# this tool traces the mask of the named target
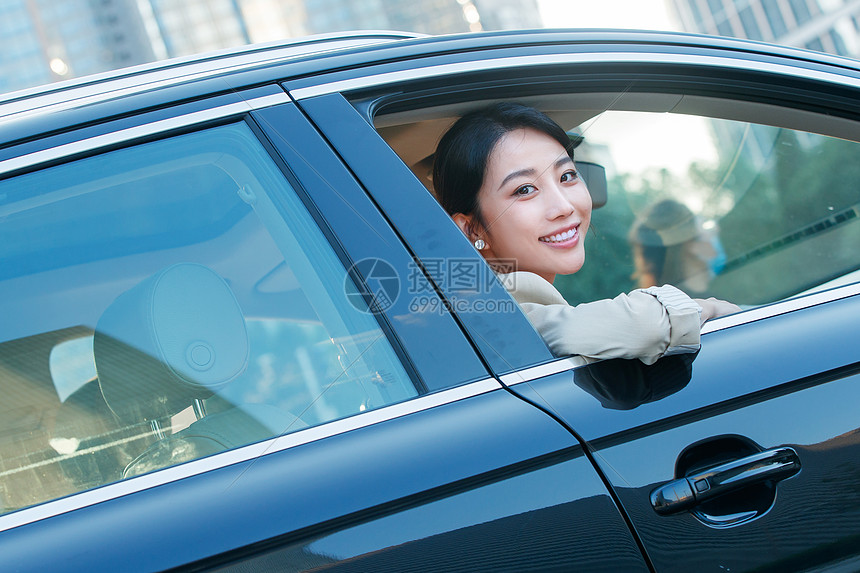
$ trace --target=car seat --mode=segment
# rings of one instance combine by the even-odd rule
[[[104,311],[95,330],[93,349],[99,386],[107,406],[121,422],[130,425],[144,421],[150,424],[156,441],[126,466],[122,477],[129,477],[276,436],[288,428],[294,430],[306,425],[290,413],[265,404],[230,405],[218,413],[207,415],[205,401],[245,372],[250,351],[244,317],[234,294],[224,279],[208,267],[192,263],[178,263],[163,269],[121,295]],[[197,421],[174,434],[170,425],[171,416],[192,407]]]

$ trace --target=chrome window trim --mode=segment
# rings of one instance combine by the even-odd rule
[[[512,386],[570,370],[585,365],[587,362],[582,356],[569,356],[554,361],[501,376],[500,379],[506,386]]]
[[[494,378],[487,378],[482,380],[377,409],[277,437],[271,439],[129,479],[109,484],[11,513],[0,517],[0,532],[173,482],[244,462],[251,461],[263,456],[391,420],[502,389],[501,384]]]
[[[89,151],[139,138],[207,121],[246,113],[254,110],[290,102],[289,96],[285,93],[277,93],[269,95],[186,114],[100,135],[5,160],[0,162],[0,176],[10,172],[67,156]]]
[[[828,290],[795,297],[712,320],[705,323],[702,328],[701,333],[706,334],[776,316],[853,296],[860,294],[860,283],[854,283]]]
[[[855,283],[823,291],[804,295],[705,322],[700,333],[706,334],[749,323],[853,296],[860,295],[860,283]],[[500,377],[501,382],[508,386],[513,386],[577,368],[586,364],[587,360],[580,356],[570,356],[523,370],[507,374]]]
[[[784,75],[820,80],[860,89],[860,80],[835,73],[799,68],[784,64],[754,61],[730,56],[715,56],[646,52],[601,52],[597,53],[551,54],[494,58],[480,61],[462,62],[396,71],[332,82],[290,90],[291,94],[297,101],[321,95],[379,86],[400,82],[429,78],[458,73],[491,70],[497,68],[512,68],[532,66],[580,63],[634,63],[639,64],[662,63],[720,67],[778,73]]]

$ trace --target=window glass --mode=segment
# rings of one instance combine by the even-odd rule
[[[762,6],[764,9],[767,20],[771,27],[773,38],[777,39],[783,36],[788,30],[779,5],[778,4],[778,0],[762,0]]]
[[[377,321],[309,213],[246,125],[239,123],[114,151],[0,182],[0,391],[0,512],[6,512],[407,399],[418,393]]]
[[[695,1],[688,4],[688,5],[692,15],[694,24],[694,27],[700,29],[704,27],[704,22],[700,9]]]
[[[697,297],[713,296],[734,302],[745,308],[860,280],[860,195],[860,143],[771,126],[677,114],[606,111],[574,129],[586,139],[576,150],[577,160],[590,160],[606,166],[609,186],[607,205],[594,211],[585,267],[576,275],[556,278],[556,284],[572,304],[608,297],[636,287],[670,283]]]
[[[817,51],[824,51],[824,47],[821,38],[815,38],[805,43],[805,47],[810,50]]]
[[[747,38],[756,40],[760,40],[763,38],[754,14],[753,9],[748,5],[745,9],[740,10],[738,14],[745,32]]]
[[[810,8],[805,0],[789,0],[790,6],[796,20],[798,26],[801,25],[811,19]]]

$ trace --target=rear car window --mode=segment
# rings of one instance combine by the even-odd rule
[[[7,512],[412,398],[418,393],[356,285],[291,186],[243,122],[130,147],[60,165],[0,182],[0,262],[0,433],[0,512]]]
[[[701,103],[702,115],[637,111],[637,98],[627,97],[629,110],[594,111],[602,108],[586,95],[570,94],[546,102],[538,98],[517,100],[540,108],[557,121],[577,143],[575,156],[578,166],[590,164],[606,168],[595,181],[588,170],[579,169],[588,186],[600,190],[586,242],[586,263],[576,275],[557,275],[554,284],[571,305],[612,297],[639,287],[673,284],[696,298],[715,297],[733,302],[746,309],[860,281],[860,195],[860,142],[781,126],[802,124],[814,131],[816,118],[821,118],[823,132],[834,129],[834,119],[819,116],[800,116],[791,111],[767,109],[760,114],[770,125],[707,116],[711,106],[715,115],[727,113],[725,104]],[[383,115],[375,119],[378,131],[432,194],[432,165],[436,142],[462,111],[452,107],[427,110],[424,118],[416,120],[416,113]],[[839,119],[839,133],[857,132],[851,122]],[[642,96],[643,106],[651,105],[646,94]],[[606,100],[615,105],[616,95]]]

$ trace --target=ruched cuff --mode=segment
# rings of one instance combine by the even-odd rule
[[[669,345],[662,356],[697,352],[701,347],[700,338],[702,307],[686,294],[675,287],[670,285],[664,285],[660,287],[651,287],[641,290],[655,297],[664,307],[668,314],[670,326],[670,334]]]

